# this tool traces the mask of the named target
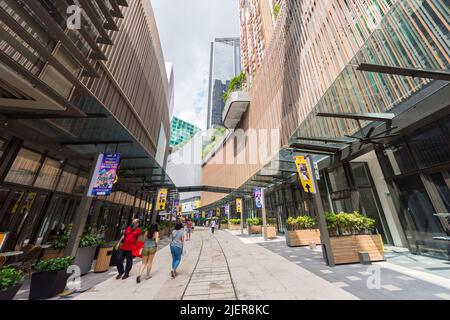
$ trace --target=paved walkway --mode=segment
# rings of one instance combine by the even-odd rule
[[[183,257],[178,276],[173,280],[170,276],[170,270],[171,258],[169,248],[165,247],[157,253],[153,264],[152,278],[137,284],[135,280],[139,264],[135,265],[127,280],[116,280],[113,276],[84,293],[78,295],[73,299],[82,300],[104,299],[111,300],[183,299],[187,300],[216,299],[236,299],[240,300],[259,299],[357,299],[353,295],[329,283],[323,279],[270,251],[256,244],[244,244],[235,236],[227,232],[221,231],[213,235],[206,230],[196,229],[190,241],[186,243],[187,254]]]
[[[191,241],[186,242],[186,253],[183,257],[178,276],[173,280],[170,276],[171,254],[168,246],[159,250],[155,258],[152,273],[152,278],[137,284],[135,280],[140,263],[136,263],[128,280],[115,280],[116,272],[112,268],[105,281],[105,274],[96,278],[103,282],[94,285],[91,290],[67,298],[86,300],[100,299],[141,300],[155,299],[160,300],[170,299],[183,300],[223,299],[232,300],[327,299],[450,299],[450,279],[423,272],[416,268],[409,268],[400,264],[388,262],[374,263],[371,267],[358,264],[337,266],[333,268],[328,267],[324,262],[320,248],[313,250],[306,248],[288,248],[282,237],[269,241],[263,241],[262,237],[236,234],[236,232],[222,231],[212,234],[206,229],[196,228]],[[379,284],[373,282],[374,276],[379,271]]]

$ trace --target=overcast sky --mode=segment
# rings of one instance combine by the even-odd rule
[[[165,60],[174,64],[175,86],[175,100],[174,115],[204,129],[206,128],[208,79],[209,65],[210,43],[217,37],[239,37],[239,21],[238,0],[151,0],[158,27],[163,49]]]

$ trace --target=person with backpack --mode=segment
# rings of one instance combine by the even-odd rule
[[[141,230],[139,227],[139,219],[133,219],[131,226],[128,226],[116,246],[116,250],[119,250],[118,265],[117,263],[118,274],[116,277],[117,280],[120,279],[124,280],[128,278],[132,267],[133,258],[132,251],[137,242],[138,239],[141,234]],[[125,271],[123,264],[125,259],[126,261]],[[119,244],[123,242],[122,246]]]
[[[170,249],[172,256],[172,267],[171,274],[172,278],[176,277],[177,273],[176,271],[181,261],[181,256],[182,256],[185,237],[183,229],[183,225],[181,223],[177,223],[175,226],[175,230],[173,230],[171,237]]]

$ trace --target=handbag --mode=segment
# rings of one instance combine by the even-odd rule
[[[137,241],[136,245],[133,247],[132,252],[131,252],[134,257],[138,257],[142,258],[142,250],[144,246],[145,243],[142,241]]]

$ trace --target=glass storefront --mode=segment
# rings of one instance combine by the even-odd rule
[[[379,160],[389,187],[394,195],[398,214],[409,245],[412,252],[446,259],[450,258],[450,242],[443,240],[438,240],[433,238],[450,235],[449,220],[436,214],[447,214],[450,210],[450,138],[448,125],[450,116],[446,117],[411,134],[400,139],[386,148],[377,151]]]

